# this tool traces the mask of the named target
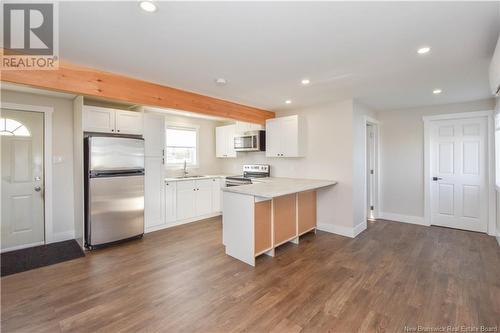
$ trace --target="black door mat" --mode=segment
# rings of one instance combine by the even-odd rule
[[[2,253],[0,258],[1,262],[1,277],[29,270],[54,264],[78,258],[85,256],[84,252],[76,241],[77,240],[69,240],[55,243]]]

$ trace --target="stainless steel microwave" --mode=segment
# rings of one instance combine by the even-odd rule
[[[257,130],[255,131],[246,132],[242,135],[236,135],[234,139],[234,147],[235,151],[265,151],[265,130]]]

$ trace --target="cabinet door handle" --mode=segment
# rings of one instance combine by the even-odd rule
[[[120,130],[117,130],[117,132],[120,132]]]
[[[111,129],[111,132],[114,132],[114,129]]]

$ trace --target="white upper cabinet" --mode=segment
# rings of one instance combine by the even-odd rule
[[[234,139],[236,131],[236,125],[228,125],[224,126],[216,127],[216,157],[225,158],[236,157],[236,152],[234,149]]]
[[[165,125],[164,116],[150,113],[144,113],[143,120],[145,147],[145,155],[149,157],[164,157],[165,141]]]
[[[93,132],[114,133],[115,129],[115,110],[107,108],[98,107],[90,106],[83,106],[83,127],[84,131]]]
[[[266,157],[300,157],[304,156],[304,144],[303,140],[304,134],[304,128],[302,120],[298,115],[270,119],[266,121]]]
[[[84,105],[83,110],[83,127],[84,131],[91,132],[127,134],[139,135],[143,133],[142,127],[143,129],[142,113],[108,108]]]
[[[115,115],[115,122],[116,132],[120,134],[126,134],[141,135],[143,132],[143,128],[142,113],[138,112],[118,110],[116,110]]]
[[[263,129],[263,126],[259,124],[245,122],[237,121],[235,125],[235,133],[238,134],[243,134],[246,132],[252,131],[259,130]]]

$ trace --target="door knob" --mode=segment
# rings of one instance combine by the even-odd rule
[[[39,186],[37,186],[33,189],[37,192],[40,192],[41,191],[41,187]]]
[[[433,177],[432,180],[435,181],[442,180],[442,178],[440,177]]]

